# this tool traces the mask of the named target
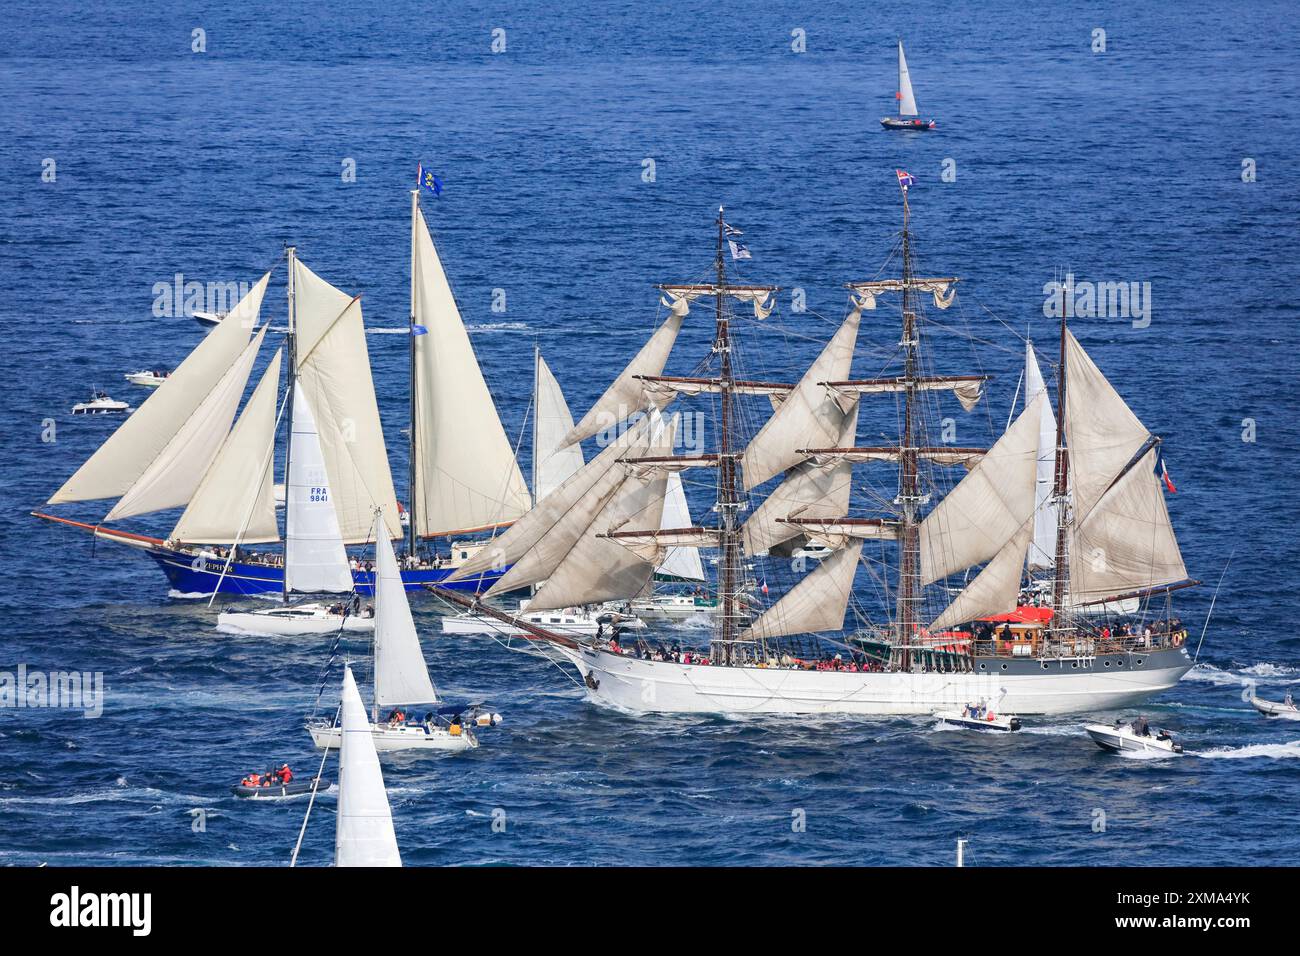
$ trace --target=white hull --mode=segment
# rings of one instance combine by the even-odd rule
[[[453,735],[444,728],[436,726],[428,730],[421,726],[404,726],[392,727],[386,724],[372,724],[371,728],[375,749],[380,752],[387,752],[411,750],[433,750],[447,752],[460,752],[478,747],[477,739],[467,727],[458,735]],[[341,728],[324,726],[308,726],[316,749],[335,749],[339,747]]]
[[[610,616],[610,612],[602,611],[594,614],[576,614],[565,612],[537,612],[518,615],[519,620],[561,635],[576,637],[594,637],[600,625],[600,618]],[[461,614],[442,618],[442,632],[449,634],[482,634],[504,636],[519,636],[529,633],[490,615]],[[644,623],[635,618],[622,618],[616,622],[621,631],[644,629]],[[607,622],[604,626],[607,632],[610,626]]]
[[[277,608],[248,612],[221,612],[218,617],[218,627],[253,633],[289,636],[336,633],[342,625],[343,630],[367,632],[374,630],[375,622],[374,617],[346,616],[331,614],[318,604],[294,608]]]
[[[640,618],[651,621],[682,622],[703,616],[711,618],[717,616],[718,609],[716,605],[697,605],[693,598],[660,598],[649,600],[632,602],[633,613]]]
[[[1172,755],[1181,753],[1181,747],[1169,738],[1162,739],[1156,735],[1161,732],[1155,728],[1151,728],[1151,736],[1141,736],[1135,733],[1127,726],[1118,728],[1099,724],[1088,724],[1083,727],[1091,738],[1104,749],[1116,752],[1122,751]]]
[[[1137,703],[1173,686],[1193,664],[1182,654],[1179,666],[1147,670],[1103,671],[1069,661],[1052,660],[1025,673],[857,673],[693,665],[643,660],[585,647],[574,650],[556,647],[557,651],[577,666],[586,682],[589,700],[631,711],[651,713],[721,713],[895,715],[931,715],[937,710],[959,710],[971,700],[998,700],[998,708],[1014,714],[1066,714],[1118,708]]]
[[[167,380],[165,376],[158,376],[151,372],[136,372],[125,374],[125,378],[129,383],[146,387],[158,387]]]
[[[953,726],[982,731],[1008,732],[1019,731],[1021,724],[1017,716],[997,713],[990,717],[978,718],[965,715],[960,711],[939,711],[933,715],[944,723]]]
[[[1284,702],[1274,702],[1252,697],[1251,702],[1254,707],[1266,716],[1292,720],[1300,720],[1300,710],[1294,705],[1289,705]]]

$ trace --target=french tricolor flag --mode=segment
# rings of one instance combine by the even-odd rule
[[[1163,454],[1159,454],[1157,462],[1157,474],[1167,491],[1172,494],[1177,493],[1177,489],[1168,472]]]

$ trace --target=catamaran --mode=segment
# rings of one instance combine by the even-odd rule
[[[1154,468],[1159,446],[1069,331],[1062,308],[1050,503],[1054,522],[1048,607],[1022,608],[1018,601],[1034,535],[1046,389],[1037,393],[990,449],[931,443],[929,428],[952,397],[968,412],[982,399],[987,376],[936,373],[920,348],[927,298],[942,310],[954,302],[956,278],[918,275],[913,259],[907,177],[902,173],[901,277],[849,283],[849,315],[798,383],[747,380],[734,366],[734,302],[751,303],[760,318],[770,313],[776,288],[729,282],[722,256],[727,226],[719,211],[714,282],[659,286],[671,314],[566,440],[581,441],[633,408],[645,416],[498,539],[495,548],[513,568],[485,594],[544,581],[530,606],[537,609],[621,596],[645,584],[664,548],[686,544],[717,549],[720,610],[708,651],[673,648],[643,636],[620,644],[572,638],[527,624],[528,644],[577,667],[590,699],[635,712],[930,714],[988,698],[1009,714],[1053,714],[1122,707],[1169,689],[1191,668],[1184,629],[1155,600],[1190,585]],[[717,450],[707,454],[671,454],[653,434],[660,410],[679,394],[708,394],[717,413]],[[811,537],[835,550],[749,623],[742,618],[746,561],[763,562],[774,580],[780,561]],[[851,375],[862,314],[893,293],[902,296],[896,374],[857,379]],[[710,467],[716,473],[716,525],[663,530],[659,518],[669,471]],[[709,376],[665,377],[662,369],[693,299],[711,298],[716,319]],[[858,411],[884,395],[895,398],[899,433],[893,445],[857,445]],[[1079,609],[1137,597],[1156,625],[1124,629]],[[879,488],[853,466],[896,466],[897,482]],[[492,614],[501,613],[481,601],[434,587],[445,599]],[[855,593],[855,578],[864,563],[875,601]],[[766,419],[747,442],[738,439],[738,423]],[[1016,628],[991,619],[1018,614]],[[481,570],[482,556],[456,573]],[[954,485],[948,468],[966,469]],[[856,621],[844,627],[851,603]]]
[[[97,524],[37,512],[38,517],[87,530],[99,538],[140,548],[162,568],[175,591],[184,594],[288,594],[291,589],[285,565],[324,548],[323,536],[349,547],[371,545],[371,518],[376,508],[384,512],[388,536],[408,541],[401,574],[407,588],[444,581],[486,543],[469,535],[501,528],[529,509],[531,500],[469,340],[418,201],[412,191],[410,360],[410,522],[400,520],[372,379],[360,299],[334,287],[305,266],[292,247],[288,249],[288,323],[284,388],[279,392],[279,351],[232,428],[231,424],[267,326],[253,334],[270,274],[264,275],[148,399],[50,499],[50,504],[119,497],[117,505]],[[285,509],[283,554],[255,547],[280,541],[272,476],[281,421],[288,426],[282,465],[290,491]],[[135,515],[185,507],[172,532],[164,539],[105,526]],[[344,583],[319,590],[374,592],[374,570],[356,562]],[[488,568],[456,587],[484,587],[500,577],[502,568]],[[423,544],[434,538],[450,541],[450,553],[433,553]]]
[[[895,95],[898,106],[898,116],[881,118],[881,122],[885,129],[923,131],[936,129],[936,122],[932,119],[919,117],[915,97],[901,39],[897,43],[898,63],[898,88]]]

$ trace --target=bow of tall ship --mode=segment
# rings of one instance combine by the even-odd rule
[[[570,445],[605,431],[607,446],[451,578],[459,582],[502,562],[512,567],[478,599],[431,587],[449,601],[501,619],[533,647],[575,666],[591,699],[630,711],[804,714],[926,714],[985,698],[1005,713],[1040,714],[1080,712],[1131,705],[1173,686],[1193,664],[1170,595],[1190,585],[1156,473],[1160,440],[1147,431],[1071,333],[1062,307],[1054,404],[1027,343],[1022,408],[990,448],[944,442],[943,418],[980,404],[988,376],[936,371],[924,342],[927,300],[940,311],[952,305],[957,278],[921,276],[915,269],[906,174],[901,173],[903,226],[896,250],[901,275],[848,283],[848,315],[798,383],[745,378],[737,359],[763,345],[737,335],[743,303],[762,321],[774,309],[775,288],[730,280],[723,254],[735,230],[719,215],[711,282],[659,286],[669,316],[565,440]],[[483,600],[515,588],[535,586],[530,612],[634,597],[645,592],[667,548],[708,548],[715,556],[718,611],[707,648],[685,646],[680,632],[567,636],[509,618]],[[712,472],[713,522],[689,527],[664,527],[663,506],[670,474]],[[665,376],[662,370],[696,300],[712,304],[713,347],[691,376]],[[715,440],[710,451],[678,451],[679,418],[664,411],[677,398],[700,400]],[[900,335],[883,350],[858,343],[862,315],[894,295],[901,303]],[[895,418],[896,438],[880,445],[858,444],[859,415]],[[794,556],[812,542],[832,549],[811,571]],[[876,376],[856,379],[852,369],[876,356]]]

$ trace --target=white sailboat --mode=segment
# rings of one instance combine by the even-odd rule
[[[335,867],[396,867],[402,865],[382,772],[365,712],[351,668],[345,665],[341,702],[338,798],[335,844]]]
[[[747,302],[764,315],[775,289],[730,284],[724,267],[725,223],[718,215],[714,282],[661,286],[674,313],[584,420],[646,407],[649,422],[674,395],[709,394],[720,423],[715,453],[675,455],[655,446],[645,422],[628,430],[618,450],[607,449],[497,540],[497,549],[516,564],[497,587],[544,581],[534,605],[550,607],[622,593],[647,580],[667,547],[685,544],[718,549],[720,612],[708,651],[682,653],[647,635],[630,648],[525,629],[577,668],[591,699],[637,713],[928,714],[991,698],[1012,715],[1067,713],[1128,706],[1172,686],[1192,667],[1183,627],[1171,616],[1126,633],[1077,612],[1077,607],[1139,596],[1143,603],[1190,585],[1153,467],[1157,443],[1062,323],[1053,489],[1057,526],[1050,604],[1035,621],[994,632],[989,619],[1016,612],[1034,530],[1042,410],[1050,396],[1040,391],[990,449],[926,443],[931,407],[947,395],[969,410],[981,399],[985,375],[929,374],[920,352],[924,301],[948,308],[957,279],[920,277],[913,269],[905,185],[900,277],[850,283],[850,314],[798,383],[749,382],[731,367],[732,303]],[[826,544],[834,553],[792,584],[750,624],[742,617],[746,562],[780,554],[803,536]],[[875,308],[877,296],[902,293],[902,328],[899,375],[855,380],[851,373],[862,311]],[[702,467],[716,469],[718,525],[664,532],[653,500],[664,498],[669,471]],[[714,376],[688,379],[661,375],[662,365],[691,300],[705,295],[715,301]],[[855,437],[858,405],[883,395],[900,401],[901,433],[896,444],[862,448]],[[886,596],[874,610],[854,600],[854,582],[866,543],[879,550],[872,573],[886,576]],[[747,446],[737,447],[729,424],[740,399],[756,414],[773,394],[782,398]],[[897,492],[892,497],[851,481],[853,465],[897,467]],[[967,469],[948,494],[932,502],[948,481],[940,469]],[[462,596],[439,591],[448,600],[497,613]],[[979,570],[955,595],[946,583]],[[760,488],[779,476],[781,483],[765,495]],[[592,434],[579,423],[570,440]],[[849,514],[855,508],[877,512],[881,517]],[[851,602],[856,622],[845,627]]]
[[[897,43],[898,71],[898,88],[895,95],[898,106],[898,116],[883,117],[881,122],[885,129],[922,131],[937,129],[934,119],[923,118],[919,116],[915,97],[901,39]]]
[[[382,514],[375,514],[376,566],[373,723],[367,723],[375,748],[381,751],[411,750],[463,751],[479,746],[471,728],[454,717],[449,721],[442,720],[436,711],[427,711],[422,718],[378,720],[380,708],[393,708],[395,713],[406,705],[433,707],[441,703],[425,662],[392,545],[385,532]],[[327,721],[309,723],[307,728],[317,748],[337,747],[344,728]]]

